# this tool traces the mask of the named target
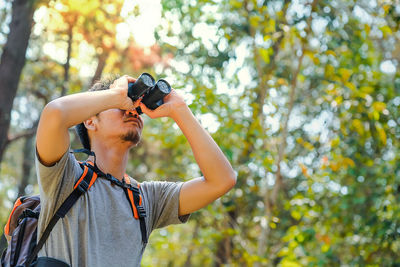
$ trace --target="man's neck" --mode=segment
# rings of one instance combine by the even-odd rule
[[[96,156],[96,164],[99,169],[103,172],[107,174],[107,172],[122,182],[126,170],[127,160],[128,160],[129,148],[114,147],[110,147],[94,146],[92,149]],[[90,155],[89,160],[94,161],[94,157]]]

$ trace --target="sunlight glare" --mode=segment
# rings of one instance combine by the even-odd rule
[[[125,31],[129,30],[133,36],[136,43],[140,45],[145,47],[152,46],[156,41],[154,35],[155,28],[161,23],[161,5],[160,0],[153,0],[141,1],[136,0],[132,1],[125,1],[124,5],[122,9],[121,15],[125,20],[128,27],[121,27],[117,28],[117,41],[124,43],[125,41],[126,35],[120,31]],[[133,12],[136,6],[139,10],[139,15],[135,16]]]

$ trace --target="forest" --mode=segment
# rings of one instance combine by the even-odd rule
[[[277,266],[287,267],[308,266],[400,266],[400,0],[394,0],[187,0],[86,0],[0,0],[0,234],[17,197],[39,193],[35,168],[35,136],[41,112],[46,104],[56,98],[88,90],[95,81],[110,74],[137,76],[144,72],[166,79],[184,98],[194,115],[215,140],[230,162],[237,175],[236,185],[230,192],[192,215],[186,224],[169,226],[153,232],[143,257],[142,266]],[[187,141],[177,125],[169,118],[151,119],[143,114],[145,125],[140,145],[131,151],[127,172],[139,181],[186,181],[202,175]],[[70,137],[72,149],[82,148],[78,137],[71,127]],[[0,240],[0,251],[8,245],[3,234]]]

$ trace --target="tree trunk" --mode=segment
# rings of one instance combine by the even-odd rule
[[[258,246],[257,252],[258,256],[262,258],[267,250],[267,243],[270,232],[269,225],[272,219],[273,213],[273,208],[277,202],[278,194],[282,186],[282,177],[280,165],[284,158],[286,146],[287,146],[288,123],[293,109],[297,84],[297,77],[299,73],[304,55],[304,48],[302,54],[299,59],[297,68],[294,73],[290,92],[289,96],[288,107],[288,111],[284,122],[281,141],[278,147],[278,157],[276,163],[277,169],[275,183],[274,187],[272,191],[271,196],[267,187],[266,192],[264,197],[265,217],[265,221],[261,223],[261,232],[259,236],[258,242]],[[261,266],[261,262],[256,262],[253,266],[257,267]]]
[[[91,82],[91,86],[97,81],[101,79],[101,76],[103,71],[106,64],[107,57],[107,52],[104,52],[98,56],[98,62],[96,70]]]
[[[298,60],[298,64],[293,74],[289,95],[288,106],[288,110],[285,119],[283,123],[281,140],[278,146],[278,157],[276,162],[277,170],[275,177],[275,183],[271,193],[267,187],[266,192],[264,197],[264,201],[265,213],[266,214],[264,223],[261,224],[261,232],[259,236],[258,243],[258,249],[257,253],[260,258],[269,250],[267,243],[271,231],[269,225],[272,219],[273,215],[273,209],[277,202],[279,191],[281,190],[283,183],[283,179],[280,165],[285,157],[285,152],[287,144],[288,127],[288,123],[293,109],[298,79],[297,78],[300,72],[302,66],[303,60],[305,53],[305,46],[303,42],[301,49],[301,54]],[[307,20],[308,30],[310,29],[311,25],[311,15]],[[318,1],[314,0],[312,4],[312,10],[314,10],[317,2]],[[254,264],[255,267],[259,267],[261,264],[259,261]]]
[[[194,247],[190,245],[188,255],[185,262],[183,266],[185,267],[189,267],[192,266],[191,261],[194,251]],[[197,239],[199,234],[199,227],[198,223],[196,223],[192,239],[193,241]]]
[[[250,11],[247,4],[248,0],[243,2],[243,7],[247,12],[248,23],[250,31],[250,36],[254,39],[252,46],[255,63],[255,68],[257,72],[259,80],[259,85],[256,90],[256,97],[255,101],[256,105],[253,107],[252,114],[252,120],[247,132],[246,133],[246,140],[251,140],[253,137],[252,128],[257,126],[258,122],[264,130],[265,128],[264,123],[265,117],[263,112],[263,108],[268,88],[267,81],[267,77],[272,73],[275,68],[275,59],[279,51],[281,42],[283,38],[283,34],[281,35],[273,46],[274,56],[267,71],[262,70],[261,57],[256,46],[255,39],[256,33],[255,29],[251,26],[250,19]],[[217,260],[216,265],[227,262],[225,261],[224,256],[227,250],[232,251],[233,243],[231,237],[228,236],[229,242],[226,240],[222,240],[218,245],[216,255]],[[248,142],[243,149],[238,161],[238,165],[245,165],[248,163],[250,156],[254,149],[254,143]],[[284,0],[285,11],[288,5],[289,0]],[[236,221],[236,216],[235,212],[233,217],[231,216],[232,220]],[[239,176],[237,181],[246,181]],[[239,183],[238,187],[240,187]]]
[[[283,32],[280,36],[275,42],[272,47],[273,50],[271,62],[263,69],[262,63],[262,59],[255,41],[256,35],[256,29],[251,25],[250,20],[251,11],[248,8],[247,1],[244,1],[244,8],[247,12],[247,18],[249,27],[250,35],[253,38],[252,47],[253,56],[255,64],[255,68],[259,81],[259,85],[256,91],[256,97],[254,101],[255,104],[252,111],[252,120],[249,129],[246,134],[246,140],[250,140],[254,137],[254,133],[251,129],[259,124],[260,124],[263,131],[261,132],[265,133],[265,116],[263,112],[263,108],[267,94],[267,90],[269,89],[267,82],[272,74],[276,67],[276,58],[279,53],[280,49],[280,45],[284,36]],[[239,163],[241,164],[245,164],[248,162],[250,154],[254,151],[254,142],[250,142],[246,144],[242,152]],[[290,2],[289,0],[285,0],[283,4],[284,7],[282,12],[285,14],[287,9]]]
[[[23,151],[24,157],[22,168],[23,171],[19,186],[18,187],[18,196],[22,196],[26,194],[25,190],[26,188],[29,184],[31,175],[31,171],[33,167],[34,159],[34,135],[32,135],[26,139]]]
[[[73,31],[73,25],[71,24],[69,24],[68,29],[68,38],[67,55],[67,59],[65,64],[64,65],[64,80],[62,85],[61,96],[65,96],[68,90],[69,75],[70,63],[71,53],[72,49]]]
[[[233,248],[233,241],[231,236],[230,235],[226,235],[223,239],[218,242],[217,247],[216,256],[216,260],[214,264],[215,267],[219,267],[231,263],[232,252]],[[232,210],[227,213],[228,217],[225,224],[224,229],[230,228],[234,228],[234,227],[231,222],[231,221],[236,222],[237,214],[236,209]]]
[[[14,0],[12,4],[12,18],[9,27],[9,32],[6,43],[4,46],[0,64],[0,96],[1,94],[0,103],[0,163],[1,163],[8,137],[7,138],[9,127],[12,107],[14,98],[15,98],[21,73],[25,62],[25,56],[33,22],[33,13],[34,9],[33,5],[33,1],[25,0]]]

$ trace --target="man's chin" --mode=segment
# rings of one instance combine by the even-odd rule
[[[124,142],[128,142],[132,144],[132,145],[136,145],[140,142],[141,138],[141,133],[140,133],[136,131],[130,131],[123,135],[121,135],[121,140]]]

